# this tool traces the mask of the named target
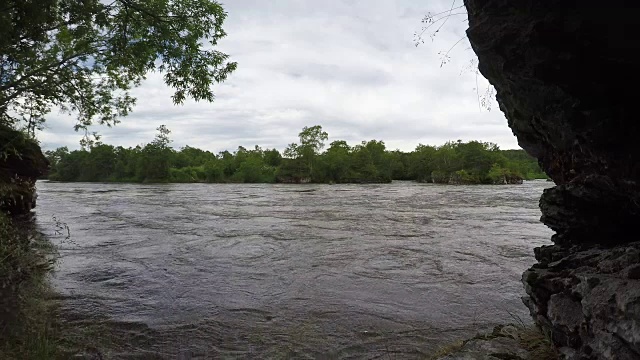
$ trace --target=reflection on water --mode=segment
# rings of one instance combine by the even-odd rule
[[[120,327],[127,340],[109,354],[175,358],[177,353],[186,358],[377,358],[418,358],[433,351],[444,342],[467,335],[480,327],[514,321],[513,317],[529,318],[520,300],[523,291],[519,276],[533,261],[532,248],[547,243],[552,233],[539,222],[538,200],[546,182],[530,182],[517,186],[444,186],[404,182],[382,185],[294,185],[196,184],[144,185],[122,184],[70,184],[39,182],[38,219],[45,228],[53,215],[69,224],[74,242],[62,244],[60,264],[54,278],[54,286],[62,293],[64,306],[82,317],[107,319]]]

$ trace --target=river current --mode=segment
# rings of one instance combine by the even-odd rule
[[[57,242],[61,258],[51,280],[70,323],[99,323],[107,326],[110,335],[103,352],[107,358],[211,359],[300,358],[385,359],[426,358],[441,346],[497,324],[530,320],[521,298],[524,294],[520,274],[534,262],[533,248],[550,242],[551,231],[539,222],[538,198],[550,182],[532,181],[519,185],[493,186],[449,186],[406,182],[378,185],[152,184],[59,183],[38,181],[37,225],[46,234],[54,230],[53,216],[69,226],[71,239]]]

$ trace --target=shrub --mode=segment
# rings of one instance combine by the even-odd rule
[[[449,179],[449,175],[445,172],[440,170],[436,170],[431,172],[431,182],[440,184],[444,184],[448,183]]]
[[[459,170],[452,173],[449,180],[449,184],[477,184],[481,183],[480,179],[476,176],[464,170]]]
[[[169,171],[169,182],[180,183],[189,183],[193,182],[192,175],[188,172],[188,168],[184,168],[178,169],[174,168],[170,168]]]

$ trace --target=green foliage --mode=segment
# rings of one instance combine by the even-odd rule
[[[149,144],[128,149],[97,143],[92,144],[89,148],[70,152],[66,147],[46,152],[52,166],[51,180],[68,181],[192,182],[270,183],[274,182],[297,183],[311,182],[332,183],[382,183],[394,180],[410,180],[450,184],[488,184],[517,183],[524,177],[528,179],[546,176],[540,169],[536,161],[522,150],[501,151],[495,144],[472,141],[465,143],[461,141],[450,142],[438,147],[419,144],[413,152],[389,151],[383,141],[376,140],[364,141],[352,147],[343,140],[332,141],[326,151],[321,152],[329,135],[319,126],[305,127],[299,135],[300,143],[289,144],[283,156],[275,149],[262,149],[259,145],[250,150],[241,146],[234,152],[224,151],[217,154],[187,146],[177,151],[170,147],[169,131],[165,126],[161,126],[155,139]]]
[[[181,104],[186,98],[209,101],[215,99],[210,85],[224,81],[236,67],[236,63],[228,61],[228,55],[214,49],[218,41],[226,35],[222,27],[226,14],[221,5],[214,0],[117,0],[111,1],[89,0],[82,1],[70,0],[6,0],[0,7],[0,123],[16,126],[19,122],[31,133],[43,123],[45,115],[55,107],[77,116],[76,129],[85,128],[95,122],[108,125],[116,124],[119,118],[128,114],[136,102],[129,91],[141,83],[149,72],[156,71],[163,74],[164,82],[175,90],[172,98],[174,103]]]
[[[503,167],[496,163],[490,169],[487,176],[490,180],[492,184],[501,184],[517,182],[524,177],[516,170],[511,169]],[[545,177],[547,176],[543,174]]]
[[[452,172],[450,175],[449,183],[454,184],[477,184],[481,182],[478,176],[474,174],[463,169]]]
[[[205,182],[219,182],[223,180],[224,176],[224,172],[222,167],[219,161],[211,159],[211,160],[207,162],[204,166]]]
[[[317,169],[314,170],[314,165],[316,164],[319,153],[324,147],[324,143],[328,138],[328,133],[322,130],[321,125],[317,125],[310,127],[304,127],[298,135],[299,136],[300,144],[292,143],[285,149],[284,153],[287,158],[298,160],[296,163],[297,171],[292,172],[294,177],[302,179],[310,179],[317,176]]]
[[[335,141],[331,143],[329,148],[324,155],[324,169],[327,179],[332,182],[342,182],[348,179],[351,172],[351,158],[352,148],[344,141]]]
[[[506,177],[508,170],[504,168],[497,164],[493,164],[487,175],[491,182],[495,184],[500,183]]]
[[[251,156],[240,164],[237,171],[234,175],[234,179],[236,182],[249,183],[270,183],[275,181],[275,168],[267,167],[261,157],[255,156]]]
[[[169,178],[169,168],[170,160],[173,150],[168,145],[170,141],[168,136],[170,132],[163,124],[157,129],[158,133],[155,139],[150,143],[144,146],[138,159],[136,176],[139,181],[148,182],[166,182]]]
[[[504,150],[502,153],[506,159],[507,167],[513,170],[515,173],[520,174],[526,179],[547,179],[548,177],[541,168],[538,163],[538,162],[522,150]]]
[[[420,144],[416,147],[415,151],[409,154],[408,167],[405,168],[409,177],[421,182],[442,182],[440,181],[432,180],[433,178],[432,174],[435,170],[436,166],[435,162],[436,148],[432,146],[427,146]]]
[[[207,178],[204,167],[196,167],[174,168],[170,168],[168,172],[168,177],[167,181],[173,183],[184,183],[205,182]]]
[[[448,173],[442,170],[435,170],[431,172],[431,182],[441,184],[445,184],[449,182],[450,177]]]

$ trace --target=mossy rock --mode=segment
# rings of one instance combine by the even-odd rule
[[[16,215],[27,213],[35,206],[35,182],[37,178],[47,173],[49,164],[37,142],[29,138],[24,134],[5,125],[0,124],[0,144],[4,144],[0,150],[0,211],[7,212]]]

